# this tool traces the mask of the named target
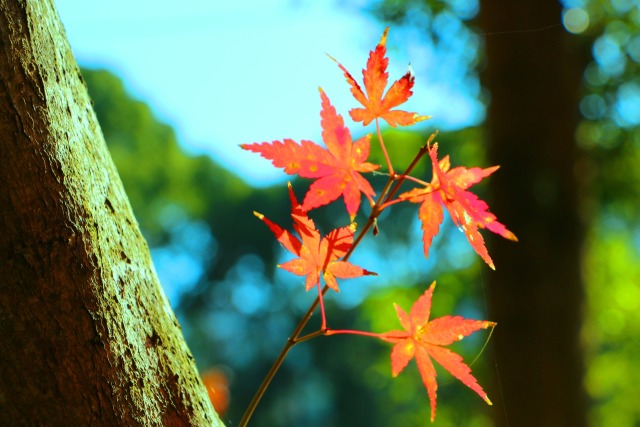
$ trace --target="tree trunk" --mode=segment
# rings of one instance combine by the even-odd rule
[[[221,425],[210,403],[176,319],[161,288],[151,262],[148,248],[140,233],[93,112],[87,93],[52,0],[0,0],[0,209],[0,416],[3,425],[63,425],[67,426],[114,425]]]
[[[491,94],[488,117],[491,164],[501,164],[502,170],[491,179],[492,210],[521,239],[518,244],[496,241],[490,251],[496,263],[497,272],[488,274],[490,294],[490,318],[499,324],[493,339],[499,378],[491,394],[498,406],[495,412],[497,426],[586,426],[586,399],[583,384],[584,365],[580,340],[583,292],[580,270],[583,229],[578,208],[577,160],[579,155],[573,138],[579,118],[577,106],[582,73],[589,57],[585,45],[558,25],[542,30],[537,29],[561,22],[560,2],[532,0],[488,0],[482,2],[479,22],[486,35],[487,70],[484,75],[485,83]]]

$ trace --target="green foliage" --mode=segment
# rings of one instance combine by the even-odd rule
[[[588,247],[585,269],[585,276],[590,285],[587,292],[588,311],[587,320],[584,327],[584,338],[589,349],[586,386],[595,403],[591,410],[591,425],[637,425],[640,420],[640,409],[635,398],[640,392],[640,374],[637,368],[637,356],[640,352],[640,342],[637,338],[640,334],[640,265],[638,261],[640,257],[640,229],[635,228],[634,233],[630,233],[625,223],[613,220],[593,231]]]
[[[587,67],[584,74],[585,94],[579,105],[583,118],[576,132],[578,145],[589,155],[579,171],[600,202],[598,206],[609,211],[613,210],[627,219],[637,220],[637,209],[633,208],[640,197],[640,175],[636,172],[640,159],[640,116],[638,108],[640,101],[640,12],[634,1],[590,0],[585,2],[584,9],[588,14],[590,22],[586,37],[593,38],[592,54],[593,60]]]
[[[640,421],[640,412],[632,397],[639,393],[636,360],[640,347],[637,340],[639,319],[638,312],[640,273],[639,265],[640,249],[638,241],[640,186],[640,116],[637,111],[640,100],[640,11],[633,1],[589,0],[584,6],[592,22],[587,34],[595,39],[592,50],[593,60],[584,73],[585,94],[579,106],[583,119],[576,132],[577,142],[587,155],[577,170],[589,191],[585,211],[592,215],[593,221],[585,251],[584,276],[587,283],[587,313],[583,334],[587,350],[586,388],[594,402],[590,410],[590,425],[637,425]]]
[[[171,244],[172,232],[177,225],[195,220],[204,220],[214,237],[218,247],[223,247],[225,251],[217,251],[216,256],[206,268],[211,270],[211,278],[221,278],[243,254],[255,253],[272,263],[274,258],[273,245],[266,239],[255,239],[265,232],[262,227],[252,219],[251,213],[261,202],[283,207],[282,212],[273,216],[277,219],[286,215],[286,196],[272,190],[257,191],[247,185],[239,178],[204,155],[196,156],[187,155],[179,145],[172,127],[158,121],[147,104],[131,98],[120,79],[107,71],[84,69],[83,74],[107,143],[124,185],[136,216],[151,248]],[[237,227],[239,214],[246,216],[245,226]]]

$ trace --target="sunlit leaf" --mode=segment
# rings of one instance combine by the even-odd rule
[[[421,377],[429,396],[431,408],[431,421],[435,421],[437,389],[436,373],[431,359],[435,359],[438,363],[464,384],[474,391],[490,405],[492,404],[487,395],[472,374],[470,369],[459,355],[444,347],[457,341],[479,330],[495,326],[495,322],[466,319],[459,316],[445,316],[429,321],[432,298],[436,283],[434,281],[429,288],[413,305],[408,315],[399,305],[395,306],[397,315],[404,330],[391,331],[380,335],[383,340],[394,343],[391,354],[392,375],[396,376],[407,366],[411,359],[415,358]]]
[[[365,162],[369,156],[369,134],[353,143],[349,129],[345,127],[343,118],[337,113],[324,92],[320,89],[322,103],[321,118],[322,136],[326,149],[312,142],[304,140],[299,144],[290,139],[268,143],[242,144],[241,148],[258,153],[263,157],[272,161],[273,165],[283,169],[288,174],[297,174],[302,177],[316,179],[305,196],[302,207],[307,211],[327,204],[342,196],[352,221],[358,211],[361,203],[361,193],[370,198],[376,194],[369,183],[361,174],[376,170],[380,166]]]
[[[344,73],[345,78],[351,87],[351,92],[355,98],[365,108],[355,108],[349,111],[352,119],[357,122],[362,122],[366,126],[372,121],[378,118],[384,119],[390,126],[394,127],[398,125],[408,126],[429,118],[428,116],[420,116],[416,113],[392,109],[406,102],[412,94],[412,88],[414,84],[414,75],[410,69],[399,79],[392,84],[388,91],[384,94],[388,81],[388,59],[386,55],[386,44],[388,28],[386,28],[379,43],[374,50],[370,52],[366,67],[363,72],[364,91],[344,66],[333,58]]]
[[[294,235],[268,219],[261,214],[255,213],[271,230],[282,245],[286,249],[298,257],[279,265],[279,267],[299,276],[306,276],[305,283],[306,291],[318,285],[321,277],[330,288],[337,292],[339,291],[336,278],[344,279],[376,274],[348,262],[339,260],[352,248],[355,224],[335,229],[326,236],[322,238],[313,221],[308,217],[305,209],[299,203],[289,183],[292,217],[294,221],[294,229],[300,237],[300,240]]]
[[[466,189],[477,183],[497,170],[497,166],[483,169],[459,167],[450,169],[449,155],[438,161],[437,154],[438,146],[436,142],[429,150],[433,171],[432,181],[424,187],[401,194],[398,198],[415,203],[420,203],[419,216],[422,223],[424,252],[427,257],[433,237],[437,234],[443,218],[441,204],[447,209],[455,225],[461,229],[474,249],[491,268],[495,269],[494,264],[488,253],[482,236],[479,232],[479,228],[485,228],[509,240],[517,241],[516,236],[497,220],[496,216],[488,211],[488,205]]]

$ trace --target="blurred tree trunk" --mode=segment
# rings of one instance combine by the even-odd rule
[[[52,0],[0,0],[0,231],[0,417],[2,425],[127,425],[221,425],[208,399],[176,319],[159,284],[151,262],[148,248],[140,233],[99,128],[84,85]]]
[[[579,119],[578,104],[582,72],[589,58],[587,46],[558,26],[537,31],[521,32],[516,31],[537,29],[561,22],[561,4],[555,1],[521,0],[489,0],[481,2],[479,23],[486,34],[487,67],[483,80],[491,95],[488,118],[491,164],[502,164],[501,172],[491,179],[492,210],[521,240],[517,244],[495,241],[490,251],[498,270],[489,274],[490,300],[490,318],[500,324],[493,339],[499,377],[491,394],[497,406],[495,413],[497,426],[586,426],[586,397],[583,387],[584,365],[580,340],[580,330],[583,305],[583,285],[581,279],[581,251],[583,240],[583,226],[579,212],[578,181],[575,176],[579,154],[573,137]]]

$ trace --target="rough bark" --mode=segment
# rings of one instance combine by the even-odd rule
[[[493,338],[499,377],[492,394],[496,404],[496,425],[501,426],[586,426],[586,400],[583,384],[584,365],[580,341],[583,295],[580,267],[583,227],[579,212],[578,181],[575,175],[579,155],[573,137],[579,118],[577,106],[582,73],[588,59],[588,51],[560,26],[534,31],[561,21],[560,2],[531,0],[489,0],[482,2],[479,22],[486,35],[487,68],[483,79],[491,94],[488,116],[491,164],[502,164],[501,172],[491,179],[492,209],[506,225],[518,235],[520,243],[496,242],[490,251],[497,265],[497,271],[488,275],[491,318],[499,323]]]
[[[52,0],[0,0],[0,412],[3,425],[172,425],[221,425],[207,397],[176,319],[159,284],[149,254],[105,144],[84,85]]]

